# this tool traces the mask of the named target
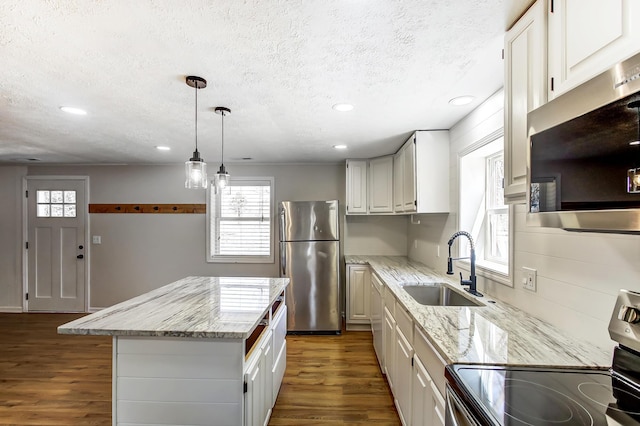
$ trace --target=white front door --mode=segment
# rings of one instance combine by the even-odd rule
[[[28,288],[27,301],[28,311],[48,311],[85,312],[87,245],[85,228],[87,207],[86,202],[86,178],[43,179],[39,178],[27,178],[27,261],[28,269],[27,274]]]

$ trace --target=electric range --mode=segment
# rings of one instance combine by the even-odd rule
[[[615,348],[611,369],[569,368],[454,364],[446,367],[445,374],[447,381],[447,408],[446,425],[488,425],[492,426],[539,425],[573,426],[625,425],[640,426],[640,293],[622,290],[619,295],[609,327],[610,336],[620,344]]]

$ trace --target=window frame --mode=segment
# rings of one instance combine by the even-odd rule
[[[491,215],[509,214],[508,206],[504,202],[504,159],[505,151],[503,149],[493,154],[486,155],[486,167],[485,171],[486,183],[485,195],[486,199],[485,204],[484,230],[485,232],[483,257],[485,262],[495,263],[508,267],[509,261],[509,256],[506,260],[491,254],[492,240],[490,219]],[[496,196],[494,184],[496,180],[493,171],[496,169],[491,165],[498,158],[502,158],[503,166],[503,174],[501,183],[503,190],[502,204],[498,205],[494,205],[492,201]],[[509,234],[511,234],[511,229],[509,229]]]
[[[464,184],[463,177],[464,172],[462,164],[465,157],[481,149],[500,138],[504,138],[504,128],[499,128],[460,150],[457,155],[458,177],[458,204],[457,229],[462,229],[470,231],[476,243],[476,251],[478,251],[478,240],[481,239],[482,249],[482,256],[477,256],[476,267],[476,275],[510,287],[515,287],[513,282],[514,258],[514,237],[515,229],[513,205],[507,204],[506,208],[508,213],[509,230],[508,245],[508,261],[506,265],[486,260],[484,254],[486,237],[484,224],[479,230],[468,229],[469,225],[463,222],[463,216],[461,212],[465,205],[465,196],[462,188]],[[466,239],[457,239],[457,251],[453,254],[457,257],[469,256],[469,246]],[[456,261],[456,266],[466,271],[470,271],[470,262],[466,260]],[[486,171],[482,182],[486,185]],[[482,203],[486,203],[486,187],[485,194]],[[506,150],[503,155],[507,155]]]
[[[275,259],[275,192],[274,177],[247,176],[231,176],[229,183],[230,185],[241,186],[249,186],[253,183],[255,184],[268,182],[270,189],[269,204],[269,255],[258,256],[252,255],[214,255],[213,238],[212,231],[216,228],[213,222],[216,218],[212,202],[219,199],[220,195],[217,192],[217,188],[215,182],[211,182],[207,190],[206,207],[206,261],[209,263],[274,263]]]

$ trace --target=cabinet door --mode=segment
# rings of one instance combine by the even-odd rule
[[[368,181],[369,191],[369,213],[389,213],[393,212],[393,156],[386,156],[369,160],[369,177]]]
[[[382,291],[382,284],[376,276],[372,274],[371,279],[371,296],[370,301],[371,315],[371,328],[373,336],[373,342],[374,348],[379,365],[383,370],[383,351],[384,353],[382,332],[383,326],[383,311],[381,289]]]
[[[384,364],[388,382],[391,389],[395,394],[394,388],[395,372],[395,345],[396,338],[395,334],[396,328],[395,320],[389,310],[385,306],[384,311],[383,342],[384,346]]]
[[[359,323],[369,323],[370,319],[370,267],[361,265],[348,265],[347,296],[348,294],[347,307],[348,311],[347,314],[348,322]]]
[[[245,375],[245,381],[247,385],[247,389],[245,395],[245,402],[244,409],[245,419],[244,426],[263,426],[264,420],[263,416],[264,410],[264,359],[260,349],[258,349],[259,352],[254,354],[251,365],[249,366]]]
[[[505,74],[504,173],[504,194],[506,203],[521,203],[526,201],[526,176],[528,137],[527,118],[528,113],[546,102],[546,0],[538,0],[512,28],[505,36]]]
[[[412,420],[414,425],[421,425],[434,424],[429,421],[432,419],[435,409],[432,394],[431,379],[427,371],[419,357],[414,355],[413,377],[412,386]]]
[[[404,208],[404,203],[403,199],[404,193],[403,185],[404,175],[404,154],[402,150],[399,150],[393,157],[393,192],[394,212],[402,212]]]
[[[416,211],[417,205],[416,193],[415,154],[415,135],[404,145],[403,150],[403,212],[412,212]]]
[[[273,344],[272,331],[268,331],[268,333],[261,348],[262,353],[261,360],[262,367],[264,374],[263,390],[260,417],[262,425],[266,426],[271,415],[273,406],[273,384],[274,378],[272,365],[274,361]]]
[[[397,401],[398,411],[404,425],[408,425],[412,424],[411,414],[412,384],[412,364],[413,350],[408,340],[402,332],[400,328],[396,326],[395,362],[395,390],[394,394]]]
[[[618,62],[640,51],[640,24],[640,3],[636,0],[550,0],[548,33],[549,41],[549,75],[550,79],[549,96],[550,100],[606,70]]]
[[[346,165],[346,182],[347,186],[346,190],[347,202],[347,214],[367,214],[367,160],[347,160]]]

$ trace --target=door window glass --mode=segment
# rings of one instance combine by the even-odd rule
[[[38,190],[36,196],[37,207],[36,210],[37,217],[52,217],[75,218],[77,213],[76,204],[76,191],[48,190]]]

